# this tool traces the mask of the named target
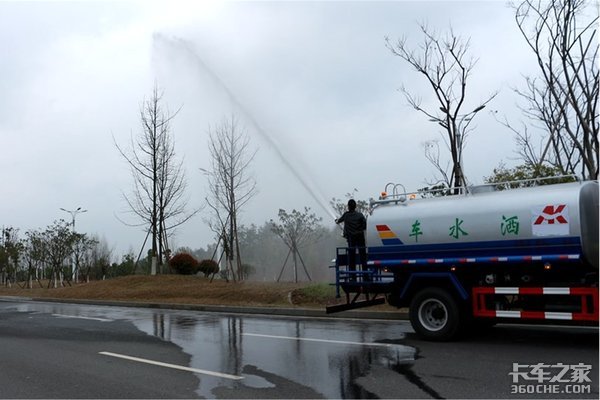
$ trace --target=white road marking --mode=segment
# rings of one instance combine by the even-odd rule
[[[217,372],[211,371],[192,368],[183,366],[156,361],[135,357],[114,353],[108,352],[99,352],[99,354],[138,362],[143,363],[159,366],[180,370],[202,374],[222,378],[236,380],[240,380],[245,378],[242,376],[233,375]]]
[[[96,317],[75,316],[74,315],[54,314],[51,316],[63,318],[81,319],[90,320],[94,320],[104,322],[111,322],[115,320]]]
[[[244,333],[241,335],[248,336],[276,339],[293,340],[302,341],[317,342],[338,344],[351,345],[369,346],[380,347],[388,347],[397,346],[396,344],[388,343],[375,343],[344,341],[332,340],[320,339],[308,338],[294,337],[280,336],[259,334],[249,333]]]

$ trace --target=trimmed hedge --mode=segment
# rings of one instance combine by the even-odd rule
[[[217,262],[211,259],[205,259],[205,260],[200,261],[198,270],[204,274],[207,277],[211,275],[219,272],[219,266]]]
[[[194,257],[189,254],[185,253],[178,253],[171,258],[169,262],[170,267],[177,273],[183,275],[192,275],[197,273],[199,269],[199,265],[197,261]]]

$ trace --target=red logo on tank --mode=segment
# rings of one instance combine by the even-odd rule
[[[534,223],[534,225],[540,225],[544,223],[544,222],[551,225],[556,223],[559,224],[568,224],[567,220],[562,214],[566,206],[567,205],[559,205],[555,206],[553,205],[549,205],[544,207],[541,214],[537,218]]]

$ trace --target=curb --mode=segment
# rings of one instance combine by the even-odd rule
[[[24,301],[57,303],[123,307],[163,309],[194,311],[215,313],[232,314],[244,314],[299,317],[343,319],[408,320],[408,313],[404,311],[359,311],[353,310],[332,314],[327,314],[325,310],[305,308],[258,307],[186,304],[172,303],[154,303],[123,301],[95,300],[68,299],[46,298],[35,298],[12,296],[0,296],[0,301]]]

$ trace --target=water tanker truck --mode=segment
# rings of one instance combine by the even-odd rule
[[[524,322],[586,324],[598,325],[599,203],[598,181],[584,181],[501,190],[499,185],[485,185],[466,189],[462,193],[445,196],[426,195],[398,190],[395,184],[393,194],[383,194],[378,200],[371,199],[366,231],[368,263],[355,271],[348,269],[348,254],[355,249],[337,248],[335,264],[337,293],[344,293],[347,302],[326,308],[329,313],[387,303],[400,308],[408,307],[412,327],[419,336],[431,340],[451,340],[463,332],[498,322]]]

